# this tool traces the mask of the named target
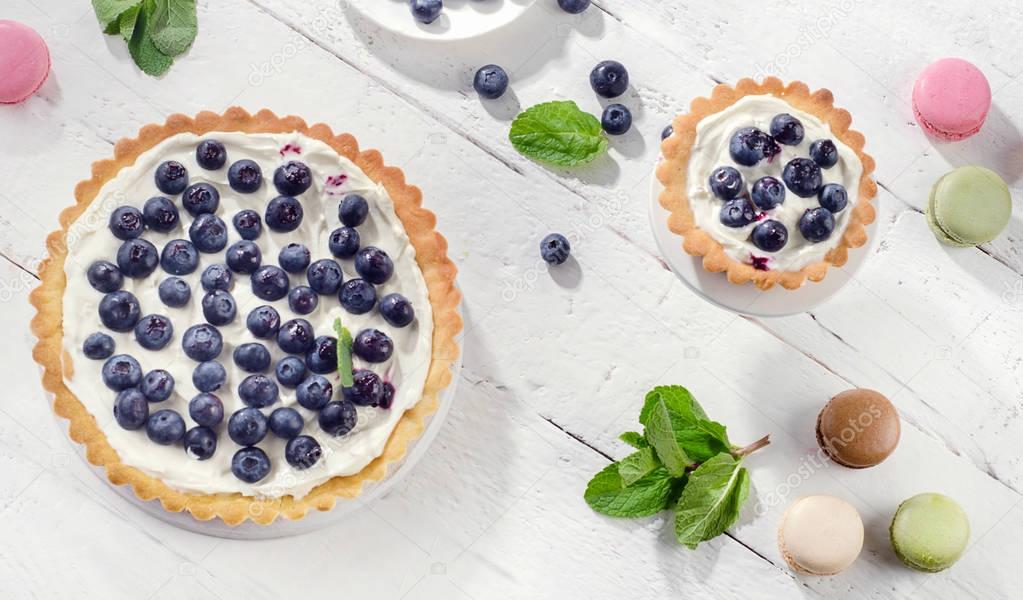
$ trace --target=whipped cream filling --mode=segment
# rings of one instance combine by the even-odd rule
[[[750,264],[756,258],[771,270],[796,271],[821,260],[838,245],[848,224],[852,209],[859,200],[860,179],[863,171],[862,163],[854,150],[835,137],[828,126],[815,116],[797,109],[785,101],[772,95],[747,96],[720,112],[706,117],[700,121],[687,172],[687,194],[696,225],[721,244],[728,256],[739,262]],[[818,197],[802,198],[786,189],[784,203],[766,212],[768,218],[780,221],[788,229],[788,242],[779,252],[770,253],[757,248],[749,238],[759,220],[741,228],[732,228],[720,223],[720,212],[723,201],[715,196],[709,186],[708,179],[713,170],[720,166],[731,166],[741,172],[747,191],[757,179],[769,175],[781,181],[784,166],[795,157],[809,158],[809,144],[820,139],[831,139],[838,150],[838,163],[831,168],[822,170],[823,184],[836,183],[846,187],[849,202],[846,208],[835,215],[835,229],[827,240],[817,243],[808,242],[799,231],[799,220],[806,210],[819,206]],[[733,133],[744,127],[754,127],[769,133],[772,119],[781,113],[788,113],[802,122],[805,133],[803,141],[796,146],[780,145],[782,151],[770,161],[764,160],[751,167],[739,165],[730,156],[729,143]]]
[[[416,253],[385,189],[323,142],[298,134],[251,134],[216,132],[204,135],[180,134],[162,141],[105,184],[94,201],[71,226],[67,237],[66,288],[63,300],[63,348],[74,369],[65,368],[65,383],[93,416],[124,464],[131,465],[183,492],[238,493],[257,497],[304,496],[315,486],[337,476],[356,474],[380,454],[403,412],[420,401],[431,360],[433,320],[426,283],[416,260]],[[237,315],[232,323],[218,327],[224,338],[224,348],[217,360],[227,369],[227,383],[214,393],[224,403],[225,419],[216,429],[219,445],[209,460],[200,461],[188,456],[180,443],[164,447],[149,440],[144,430],[128,431],[119,426],[112,415],[115,393],[106,387],[101,376],[102,360],[88,359],[81,348],[86,337],[97,330],[112,336],[116,343],[115,354],[128,354],[138,359],[143,371],[166,369],[175,379],[174,393],[166,402],[150,403],[150,410],[173,409],[184,417],[187,429],[195,426],[188,415],[188,401],[200,392],[192,385],[192,372],[197,363],[184,355],[180,338],[189,326],[203,323],[201,273],[208,265],[224,262],[224,251],[200,255],[199,267],[192,274],[180,276],[191,285],[192,299],[182,308],[170,308],[159,299],[158,284],[169,275],[160,268],[144,279],[125,278],[123,289],[138,297],[143,315],[155,313],[170,317],[174,329],[172,341],[158,352],[141,348],[131,332],[120,333],[107,330],[99,320],[98,305],[104,294],[91,288],[85,271],[96,259],[116,262],[115,255],[121,243],[106,226],[112,210],[127,204],[141,209],[148,198],[163,195],[154,184],[154,169],[165,160],[175,160],[188,167],[189,183],[208,182],[220,191],[220,206],[215,213],[228,225],[228,245],[241,239],[230,221],[239,210],[251,207],[263,217],[267,203],[279,194],[272,182],[274,170],[288,160],[302,160],[313,173],[313,186],[299,197],[305,216],[299,228],[284,234],[265,227],[255,242],[262,250],[263,264],[277,264],[279,249],[293,241],[307,245],[313,260],[332,257],[327,244],[330,232],[339,226],[338,202],[349,193],[363,194],[370,206],[369,218],[358,228],[362,246],[377,245],[394,260],[394,275],[377,289],[378,298],[395,291],[409,298],[417,319],[404,329],[390,326],[375,309],[357,316],[343,310],[336,296],[321,295],[315,312],[302,316],[291,311],[286,298],[271,303],[254,296],[247,274],[235,273],[231,293],[237,302]],[[267,374],[276,381],[272,369],[285,354],[274,340],[257,340],[245,326],[246,316],[254,307],[270,303],[280,314],[282,322],[301,316],[314,326],[315,334],[334,336],[332,325],[337,316],[354,335],[369,326],[386,332],[394,342],[394,353],[387,363],[371,365],[354,356],[355,368],[369,368],[394,384],[396,391],[391,409],[358,407],[358,424],[349,434],[336,438],[319,428],[316,413],[297,404],[294,390],[279,384],[280,400],[262,411],[266,415],[282,405],[298,410],[306,421],[302,434],[312,436],[322,445],[323,457],[307,470],[294,470],[283,457],[286,441],[269,432],[258,445],[271,458],[271,473],[255,484],[245,483],[231,473],[231,458],[240,447],[227,436],[227,417],[244,406],[236,387],[248,375],[232,361],[233,350],[242,343],[257,342],[265,344],[273,359]],[[239,159],[253,159],[263,171],[262,187],[253,194],[237,194],[227,183],[228,166]],[[226,147],[229,163],[215,172],[200,168],[195,159],[195,146],[206,137],[220,140]],[[187,239],[192,217],[181,207],[180,196],[172,198],[179,210],[180,224],[168,234],[147,229],[142,236],[161,250],[170,239]],[[358,277],[352,259],[337,259],[346,280]],[[334,401],[342,397],[337,372],[325,375],[334,386]],[[307,285],[305,273],[291,273],[291,286]]]

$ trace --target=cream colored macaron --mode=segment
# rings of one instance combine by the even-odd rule
[[[778,532],[779,549],[783,557],[793,570],[800,573],[823,576],[834,575],[846,569],[859,556],[864,540],[864,527],[857,509],[838,497],[823,495],[800,498],[788,508],[782,519]]]

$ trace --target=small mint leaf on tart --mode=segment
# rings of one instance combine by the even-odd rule
[[[672,480],[652,450],[648,448],[637,452],[616,463],[609,465],[591,479],[584,493],[584,499],[596,512],[615,517],[641,517],[653,515],[667,508],[672,489]]]
[[[581,110],[574,101],[553,101],[534,106],[519,114],[512,124],[508,138],[518,152],[537,161],[562,166],[576,166],[590,162],[607,150],[608,140],[602,130],[600,121],[594,116]]]
[[[353,339],[349,330],[343,326],[341,319],[337,318],[334,322],[334,329],[337,334],[337,350],[338,370],[340,377],[340,382],[343,387],[352,387],[354,384],[354,370],[352,356]]]

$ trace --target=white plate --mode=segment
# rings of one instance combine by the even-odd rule
[[[440,17],[431,24],[422,24],[415,20],[410,12],[408,0],[348,0],[350,6],[362,15],[384,29],[403,36],[419,39],[434,40],[464,40],[484,35],[509,24],[522,16],[537,0],[444,0],[444,8]]]
[[[694,257],[686,254],[682,247],[683,238],[668,229],[667,221],[670,213],[660,205],[658,198],[663,189],[655,174],[651,177],[650,198],[650,217],[655,239],[662,256],[677,277],[691,289],[706,300],[722,308],[741,314],[760,317],[783,317],[806,312],[821,304],[836,294],[852,279],[875,249],[878,242],[877,220],[867,227],[869,240],[866,246],[850,250],[848,262],[842,268],[830,268],[826,277],[818,283],[807,281],[799,290],[787,290],[777,286],[764,292],[752,284],[737,285],[728,282],[724,273],[710,273],[702,267],[702,257]],[[876,197],[874,203],[879,212]]]

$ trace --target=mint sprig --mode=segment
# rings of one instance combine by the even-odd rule
[[[344,327],[340,318],[336,318],[333,325],[335,331],[337,335],[337,362],[341,385],[344,387],[351,387],[354,383],[353,373],[354,369],[353,364],[352,353],[353,339],[349,330]]]
[[[93,7],[104,33],[121,36],[128,45],[130,55],[142,71],[153,76],[159,76],[165,73],[173,63],[174,58],[188,50],[197,35],[197,21],[195,0],[92,0]]]
[[[518,115],[512,124],[509,137],[514,148],[522,154],[537,161],[562,166],[575,166],[590,162],[607,150],[608,141],[597,118],[583,111],[572,101],[552,101],[533,106]]]
[[[676,536],[680,543],[692,548],[719,535],[736,522],[749,494],[749,473],[741,464],[745,457],[770,443],[768,436],[742,449],[732,446],[723,425],[711,420],[689,391],[681,386],[663,386],[652,389],[646,396],[639,420],[644,427],[643,433],[625,431],[619,439],[638,450],[622,460],[611,464],[592,478],[584,494],[584,499],[596,512],[615,517],[636,517],[649,516],[674,507]]]

